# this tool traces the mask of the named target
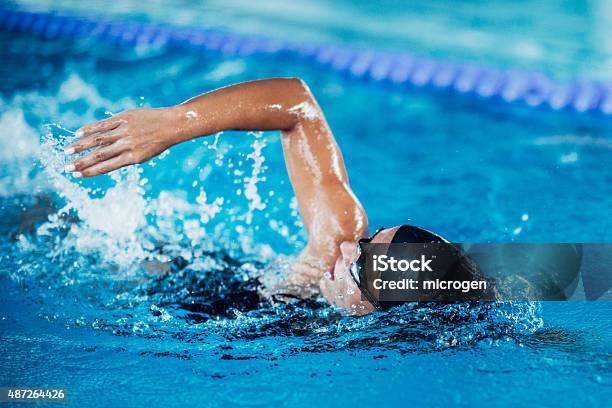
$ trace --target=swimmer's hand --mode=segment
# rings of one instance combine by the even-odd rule
[[[330,304],[344,309],[350,314],[359,316],[368,314],[375,310],[374,306],[366,300],[362,300],[361,290],[357,286],[353,278],[347,273],[347,269],[343,268],[338,268],[335,273],[335,276],[332,277],[330,273],[326,273],[321,279],[319,283],[321,293]]]
[[[111,172],[125,166],[142,163],[161,153],[173,145],[182,141],[179,136],[180,127],[176,122],[177,115],[173,108],[161,108],[157,109],[143,108],[124,112],[110,118],[88,124],[77,130],[76,135],[81,139],[65,148],[66,154],[75,154],[95,149],[66,166],[66,170],[73,173],[74,177],[91,177]]]

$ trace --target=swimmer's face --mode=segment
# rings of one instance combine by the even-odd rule
[[[340,254],[336,261],[332,274],[335,276],[350,276],[350,272],[349,269],[351,264],[357,260],[358,256],[358,242],[342,242],[340,246]],[[392,240],[396,232],[400,227],[393,227],[380,231],[371,242],[374,243],[390,243]]]
[[[358,242],[343,242],[340,246],[340,252],[330,276],[326,274],[320,281],[320,290],[329,303],[345,309],[356,315],[363,315],[371,312],[376,309],[371,303],[363,298],[361,291],[352,277],[350,273],[350,264],[358,259]],[[371,241],[373,243],[390,243],[395,235],[399,227],[395,227],[378,232]]]

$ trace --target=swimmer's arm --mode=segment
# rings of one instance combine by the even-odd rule
[[[121,167],[143,162],[159,154],[172,146],[200,136],[206,136],[226,130],[272,130],[291,131],[304,119],[300,109],[300,103],[307,103],[313,99],[301,80],[278,78],[242,83],[218,89],[190,99],[176,106],[164,108],[143,108],[126,111],[107,119],[91,123],[77,130],[76,135],[80,140],[66,148],[67,154],[75,154],[94,148],[95,150],[71,163],[81,176],[89,177],[111,172]]]
[[[300,256],[291,279],[297,285],[316,284],[324,271],[331,269],[339,253],[339,244],[344,241],[355,241],[367,233],[367,218],[365,212],[350,187],[341,152],[327,123],[316,101],[306,85],[301,80],[292,78],[277,78],[238,84],[201,95],[174,107],[157,109],[138,109],[121,113],[111,118],[87,125],[76,131],[81,140],[67,148],[68,153],[77,153],[94,148],[92,152],[74,161],[68,170],[78,172],[77,176],[89,177],[110,172],[125,166],[146,161],[174,145],[194,138],[227,130],[281,130],[283,149],[287,168],[309,238],[308,245]]]

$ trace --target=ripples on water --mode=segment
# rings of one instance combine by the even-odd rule
[[[281,303],[264,297],[261,289],[280,281],[292,257],[304,243],[302,228],[285,174],[275,170],[283,167],[274,133],[240,138],[228,134],[188,143],[144,165],[93,180],[78,181],[63,172],[66,159],[61,148],[75,138],[71,131],[86,122],[149,103],[141,98],[106,99],[84,76],[95,78],[101,72],[85,69],[74,54],[69,56],[65,67],[56,67],[49,88],[11,90],[0,101],[0,197],[4,218],[0,222],[5,238],[0,241],[4,255],[0,260],[1,273],[20,285],[29,299],[41,305],[40,315],[68,328],[81,327],[135,339],[158,339],[167,349],[232,348],[232,355],[256,357],[319,350],[366,349],[421,351],[510,342],[537,344],[543,324],[538,304],[412,305],[360,318],[345,317],[319,299]],[[415,96],[402,111],[402,100],[390,103],[405,122],[415,119],[404,112],[420,107],[425,122],[415,121],[413,132],[427,132],[439,126],[437,104]],[[487,221],[455,216],[438,220],[444,228],[464,229],[458,236],[501,237],[494,228],[486,232]],[[460,194],[467,195],[482,193],[477,186],[494,186],[505,176],[510,184],[514,179],[494,167],[480,183],[469,182],[475,177],[469,170],[458,170],[448,185],[472,186]],[[576,139],[596,157],[601,153],[598,132],[593,138],[537,139],[527,147],[508,141],[515,148],[578,146]],[[183,75],[160,62],[163,58],[154,53],[147,64],[156,64],[155,84],[165,94],[151,104],[160,105],[176,93],[163,87],[163,78]],[[439,174],[419,173],[411,187],[425,188],[423,200],[445,187]],[[483,118],[460,112],[458,123],[470,130],[483,120],[489,130],[499,128]],[[506,226],[512,212],[497,208],[494,201],[491,224]],[[364,136],[358,131],[341,141],[358,163],[361,152],[354,152],[349,142]],[[412,208],[417,220],[438,209],[419,214],[422,200],[398,208],[400,213]],[[199,89],[243,79],[232,75],[197,85]],[[189,78],[196,78],[196,63],[186,56],[176,56],[178,67],[188,59]],[[364,191],[364,201],[377,194],[390,195],[373,185],[373,192]],[[466,133],[465,147],[482,135]],[[546,168],[547,150],[536,152]],[[124,83],[113,75],[100,83]],[[125,64],[136,72],[142,71],[126,57]],[[373,134],[388,128],[371,124]],[[504,193],[489,199],[506,203]],[[108,69],[111,61],[101,57],[99,63]],[[432,133],[438,140],[454,135]],[[553,130],[539,131],[538,135],[554,135]],[[330,89],[340,92],[336,78]],[[356,185],[364,184],[363,177],[355,177]],[[246,342],[238,353],[236,342]],[[181,91],[194,93],[191,85]],[[385,151],[371,152],[381,158]],[[126,94],[115,90],[104,94]],[[338,114],[332,105],[330,116]],[[535,201],[534,208],[546,207]]]
[[[600,119],[534,111],[345,80],[298,62],[249,58],[231,59],[160,49],[129,50],[86,43],[69,44],[0,33],[3,80],[0,84],[0,296],[1,375],[4,382],[18,385],[67,384],[78,406],[133,406],[136,394],[142,406],[236,406],[241,404],[287,406],[343,406],[353,401],[368,405],[475,406],[491,400],[501,405],[604,406],[610,399],[610,306],[605,302],[558,302],[537,304],[411,305],[359,318],[346,317],[318,299],[280,303],[263,295],[262,288],[276,284],[305,239],[284,168],[277,135],[229,135],[186,143],[144,165],[94,180],[75,180],[61,172],[66,159],[60,151],[81,124],[135,107],[172,105],[198,92],[257,77],[299,75],[313,86],[344,151],[354,188],[371,215],[373,226],[413,221],[460,242],[610,242],[609,192],[610,126]],[[584,54],[584,42],[571,31],[548,29],[574,22],[575,5],[564,5],[568,19],[555,14],[557,4],[542,6],[553,13],[533,13],[531,7],[511,6],[506,25],[515,25],[517,12],[534,17],[516,33],[544,45],[564,31],[563,47],[543,47],[552,51],[517,61],[525,46],[498,47],[499,41],[473,42],[498,66],[543,69],[561,77],[604,73],[595,47]],[[441,28],[426,36],[418,28],[406,33],[419,40],[392,44],[383,35],[374,38],[374,46],[396,47],[429,56],[432,37],[457,39]],[[226,7],[188,7],[183,10],[198,25],[210,21],[233,30],[242,27]],[[608,14],[581,7],[581,34],[601,33]],[[473,24],[473,13],[458,13],[455,4],[426,10],[457,19],[459,30]],[[436,48],[440,56],[468,60],[478,57],[462,48]],[[404,33],[406,17],[421,21],[421,11],[412,4],[397,18]],[[471,5],[494,21],[485,31],[498,28],[499,9]],[[338,18],[333,18],[320,39],[335,38]],[[344,20],[364,38],[373,33],[350,18]],[[99,396],[100,384],[113,388],[112,403]],[[266,34],[280,25],[256,24]],[[310,14],[319,28],[319,12]],[[364,105],[373,113],[364,121]],[[580,50],[580,59],[573,58],[571,50]],[[443,17],[436,25],[449,26]]]
[[[263,288],[281,280],[291,257],[274,253],[269,246],[254,244],[249,228],[254,212],[264,210],[267,202],[259,196],[257,185],[266,181],[262,152],[263,141],[256,134],[251,153],[244,157],[254,164],[245,178],[243,170],[233,172],[237,184],[250,186],[249,205],[227,223],[210,223],[224,207],[223,199],[208,200],[203,186],[194,202],[165,190],[155,195],[145,189],[147,181],[141,168],[132,167],[113,174],[111,183],[103,187],[91,187],[72,179],[62,171],[66,160],[61,148],[74,139],[72,132],[56,124],[48,124],[40,145],[19,110],[9,110],[0,120],[30,136],[4,175],[4,179],[20,177],[23,190],[36,187],[38,195],[14,195],[3,198],[7,219],[19,219],[19,226],[6,220],[11,239],[2,245],[17,256],[3,260],[10,277],[41,304],[44,317],[71,327],[89,327],[121,336],[137,336],[217,348],[233,340],[254,340],[276,335],[274,346],[241,350],[241,358],[315,351],[368,348],[406,351],[427,350],[511,340],[533,333],[542,326],[537,304],[519,303],[435,305],[414,304],[360,318],[347,317],[318,298],[280,302],[263,294]],[[70,77],[66,89],[89,90],[78,78]],[[39,170],[28,170],[33,158],[39,162]],[[268,224],[278,230],[283,221],[273,220]],[[210,140],[207,148],[215,150],[218,140]],[[284,227],[286,241],[296,240]],[[227,229],[232,227],[236,234],[228,236]],[[88,98],[98,98],[90,88]]]
[[[580,387],[589,401],[606,401],[601,385],[609,381],[609,308],[604,304],[538,304],[520,303],[436,305],[409,305],[359,318],[347,317],[318,298],[281,303],[265,296],[263,288],[276,284],[305,240],[276,134],[223,135],[186,143],[146,164],[92,180],[76,180],[65,174],[62,147],[74,138],[72,131],[86,122],[141,105],[158,106],[175,102],[193,93],[247,78],[245,73],[203,80],[200,72],[219,71],[228,61],[202,67],[202,61],[183,55],[79,57],[71,54],[58,59],[45,43],[37,52],[9,57],[7,63],[20,76],[23,55],[42,59],[36,66],[44,83],[4,89],[0,101],[0,302],[3,353],[0,359],[6,382],[41,384],[60,378],[73,389],[76,403],[83,406],[104,406],[95,393],[103,382],[115,386],[117,406],[132,406],[134,392],[148,397],[147,405],[177,406],[177,399],[168,390],[187,386],[182,397],[196,405],[213,405],[209,396],[220,394],[217,405],[253,403],[301,406],[299,390],[332,394],[325,405],[345,404],[351,398],[364,398],[365,403],[392,403],[397,392],[414,394],[414,405],[452,405],[460,397],[472,402],[480,395],[473,390],[506,395],[507,406],[515,406],[515,394],[540,383],[541,378],[554,378],[557,383],[540,385],[542,392]],[[386,96],[386,91],[367,85],[348,85],[330,77],[319,83],[305,71],[306,79],[322,90],[321,97],[347,157],[356,190],[371,214],[373,224],[388,225],[403,214],[457,240],[466,237],[480,241],[606,236],[607,218],[585,221],[584,215],[604,214],[605,202],[597,198],[605,189],[607,173],[595,171],[608,156],[602,131],[580,131],[564,124],[523,126],[489,117],[421,95]],[[419,163],[402,193],[369,179],[383,179],[388,171],[405,172],[405,166],[372,169],[367,159],[397,164],[409,159]],[[426,155],[427,145],[405,144],[405,134],[426,135],[463,159],[451,163],[440,155]],[[151,68],[155,98],[121,97],[139,94],[138,85],[122,77],[142,74],[142,63]],[[395,115],[356,125],[361,103],[371,96],[381,111],[394,110]],[[568,190],[583,199],[569,199],[560,211],[550,211],[549,200],[557,202]],[[246,59],[242,62],[263,76],[285,74]],[[478,173],[466,165],[484,154],[488,156]],[[384,133],[391,144],[383,149],[373,139]],[[576,161],[560,164],[559,157],[577,151]],[[447,131],[439,119],[441,111],[454,130]],[[183,85],[178,90],[167,86],[170,77]],[[510,163],[495,165],[498,155],[508,156]],[[498,136],[496,143],[480,146],[479,141]],[[456,199],[452,203],[435,200],[440,194]],[[476,195],[484,212],[472,211]],[[407,384],[406,378],[423,378],[417,385]],[[388,181],[392,188],[402,181],[399,176]],[[349,106],[338,106],[335,101],[342,96]],[[112,72],[121,57],[121,74]],[[525,156],[531,157],[530,168],[522,166]],[[461,139],[456,137],[455,128],[466,130]],[[553,187],[546,185],[552,176],[559,178]],[[549,230],[548,225],[565,225],[565,229]],[[518,221],[523,233],[512,232]],[[429,387],[420,397],[415,391]]]

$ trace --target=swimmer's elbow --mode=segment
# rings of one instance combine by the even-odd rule
[[[304,80],[298,77],[287,77],[289,78],[285,78],[285,80],[292,89],[295,94],[301,96],[306,95],[310,96],[311,94],[310,90],[308,86]]]
[[[289,77],[285,78],[276,79],[283,83],[282,90],[283,94],[287,96],[288,100],[287,100],[289,107],[302,103],[306,102],[311,103],[315,103],[313,95],[305,81],[298,77]]]
[[[305,122],[321,121],[323,119],[323,115],[322,111],[309,87],[304,80],[297,77],[284,78],[287,83],[287,87],[285,91],[289,97],[288,102],[286,106],[287,112],[291,114],[294,119],[294,127],[299,124]]]

